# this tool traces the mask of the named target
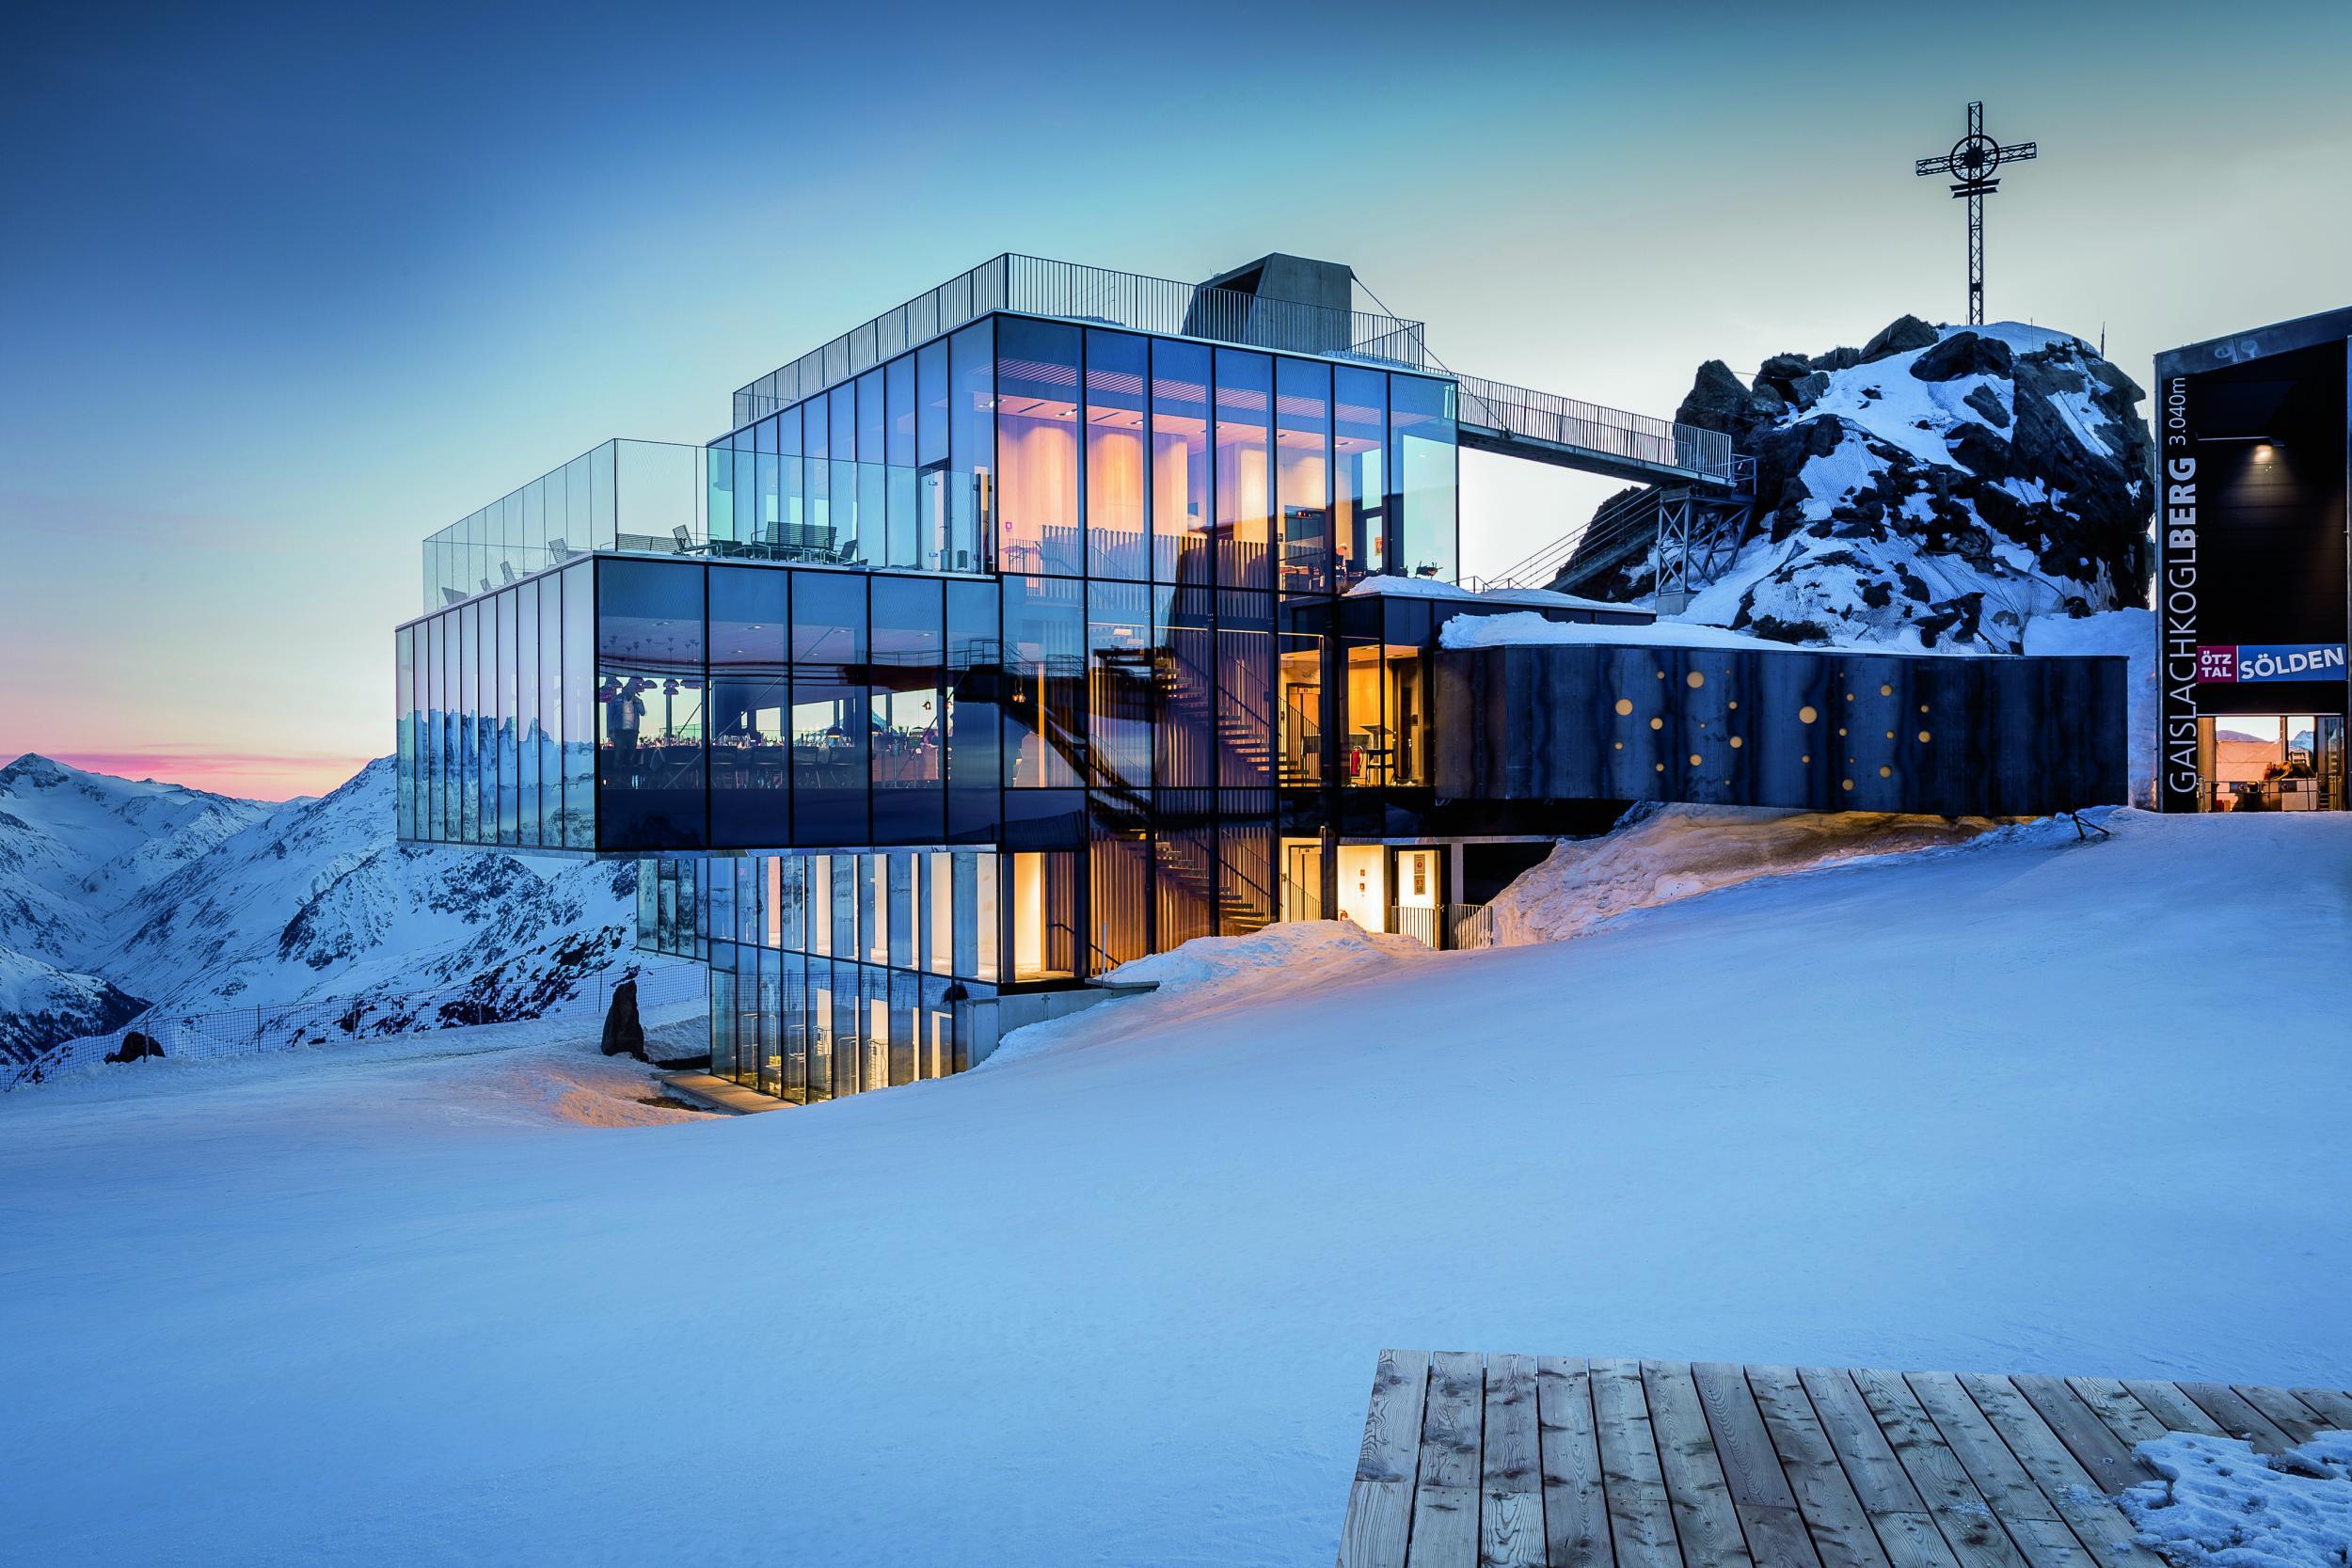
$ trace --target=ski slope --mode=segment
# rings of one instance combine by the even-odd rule
[[[2352,818],[2165,818],[2122,812],[2106,842],[2044,823],[1727,887],[1586,923],[1575,940],[1448,956],[1300,927],[1187,956],[1153,995],[1109,1003],[961,1077],[762,1117],[606,1127],[549,1080],[584,1071],[618,1104],[643,1085],[556,1047],[470,1056],[308,1055],[54,1086],[0,1100],[0,1450],[8,1454],[0,1559],[48,1563],[1295,1564],[1331,1560],[1376,1351],[1386,1345],[2334,1384],[2352,1380],[2352,1157],[2344,1117],[2352,1093]]]

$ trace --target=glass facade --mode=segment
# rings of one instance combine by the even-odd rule
[[[402,841],[524,848],[586,849],[595,847],[596,745],[585,695],[596,681],[594,560],[585,560],[408,625],[396,631],[398,836]]]
[[[638,942],[641,948],[707,961],[711,970],[712,1072],[797,1103],[943,1076],[970,1066],[976,1043],[968,1005],[993,1000],[1010,940],[999,882],[1009,867],[995,851],[939,849],[746,856],[705,859],[650,858],[639,862]]]
[[[1241,934],[1323,897],[1288,884],[1285,834],[1324,832],[1347,789],[1426,783],[1426,605],[1343,595],[1381,571],[1451,578],[1456,567],[1453,384],[1400,371],[996,311],[873,363],[706,448],[691,517],[656,536],[633,525],[628,466],[592,455],[516,495],[515,550],[505,549],[508,502],[485,510],[429,552],[428,615],[396,632],[400,838],[641,856],[641,942],[711,964],[715,1070],[769,1092],[811,1101],[963,1067],[955,1006],[1000,989],[1067,983],[1202,934]],[[1384,602],[1420,612],[1422,642],[1400,642],[1382,620]]]

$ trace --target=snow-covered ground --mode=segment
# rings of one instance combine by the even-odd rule
[[[2323,1433],[2276,1465],[2239,1440],[2174,1433],[2137,1448],[2166,1479],[2129,1488],[2120,1497],[2123,1510],[2138,1528],[2140,1539],[2184,1568],[2340,1568],[2352,1563],[2352,1433]]]
[[[1293,1564],[1331,1560],[1376,1351],[1384,1345],[2352,1385],[2352,1141],[2344,1134],[2352,1078],[2352,817],[2161,817],[2118,813],[2114,839],[2079,844],[2066,823],[1735,886],[1618,916],[1568,942],[1438,956],[1296,927],[1171,965],[1158,992],[1107,1004],[964,1076],[761,1117],[590,1131],[537,1076],[584,1065],[552,1047],[466,1057],[294,1056],[188,1073],[178,1094],[129,1070],[91,1085],[0,1100],[0,1556],[31,1562]]]

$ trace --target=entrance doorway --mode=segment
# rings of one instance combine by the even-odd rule
[[[2341,715],[2208,715],[2198,719],[2201,810],[2225,812],[2339,811],[2347,809],[2344,716]]]

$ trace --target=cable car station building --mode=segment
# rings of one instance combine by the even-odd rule
[[[2347,623],[2352,623],[2352,500],[2346,496],[2352,426],[2347,411],[2347,341],[2352,340],[2352,307],[2187,346],[2157,356],[2159,667],[2163,689],[2158,800],[2165,811],[2346,810]]]
[[[989,1053],[1003,1031],[1091,998],[1085,984],[1133,958],[1282,919],[1339,917],[1446,946],[1451,923],[1570,832],[1597,830],[1632,800],[1679,800],[1834,809],[2034,813],[2122,799],[2122,663],[1597,642],[1652,613],[1540,591],[1479,594],[1457,588],[1462,446],[1657,483],[1731,485],[1729,443],[1721,435],[1445,372],[1428,359],[1420,324],[1353,309],[1348,268],[1276,255],[1200,286],[1003,255],[737,391],[730,432],[702,447],[609,441],[426,541],[422,615],[397,629],[400,840],[637,860],[641,946],[709,963],[713,1071],[798,1101],[958,1071]],[[1578,642],[1445,648],[1451,621],[1527,612],[1581,628]]]

